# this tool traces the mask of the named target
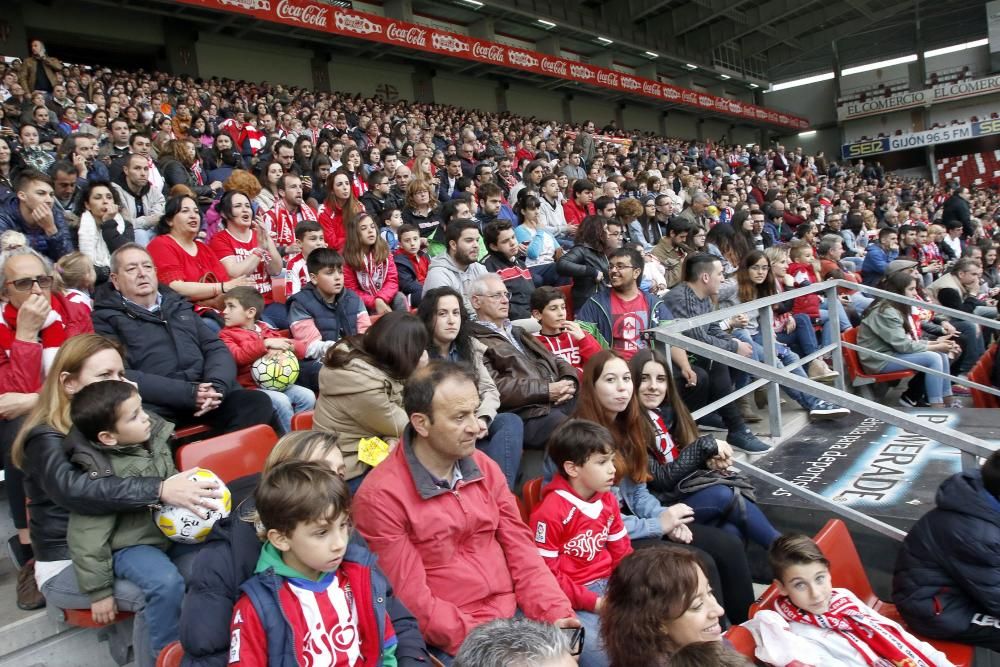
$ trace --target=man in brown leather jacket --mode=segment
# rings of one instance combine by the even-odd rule
[[[509,294],[503,280],[495,274],[487,274],[477,278],[470,286],[471,302],[477,318],[470,328],[470,333],[486,346],[484,361],[498,388],[501,400],[501,410],[518,414],[524,422],[524,444],[526,448],[543,449],[551,432],[574,411],[577,386],[577,374],[571,365],[551,353],[532,336],[519,327],[511,325],[509,318]]]

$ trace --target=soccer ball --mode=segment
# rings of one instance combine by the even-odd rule
[[[251,367],[251,374],[255,382],[262,388],[275,391],[283,392],[299,378],[299,362],[293,353],[285,352],[274,356],[265,355],[255,361]]]
[[[206,469],[199,469],[189,478],[194,481],[203,480],[213,480],[221,487],[222,497],[215,501],[220,504],[220,509],[210,509],[208,518],[203,519],[186,508],[174,505],[163,505],[158,509],[154,511],[154,519],[161,532],[172,541],[188,544],[201,543],[208,535],[216,521],[228,516],[231,510],[232,500],[228,487],[212,472]]]

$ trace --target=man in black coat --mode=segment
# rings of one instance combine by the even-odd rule
[[[144,403],[149,409],[178,425],[196,422],[209,424],[215,429],[226,432],[272,421],[271,400],[262,392],[242,389],[236,379],[236,364],[226,346],[195,312],[190,301],[168,288],[159,288],[153,260],[146,250],[137,244],[125,244],[111,255],[111,283],[103,285],[96,293],[93,320],[96,332],[117,340],[125,347],[128,378],[137,384]]]
[[[971,219],[970,204],[971,194],[969,189],[956,183],[950,186],[951,195],[943,202],[941,224],[947,228],[950,222],[957,221],[962,223],[963,231],[963,237],[968,240],[972,238],[974,231]]]
[[[903,542],[895,567],[892,599],[908,626],[915,632],[930,637],[970,644],[1000,651],[1000,451],[995,451],[980,470],[953,475],[941,484],[936,497],[936,506],[916,523]]]

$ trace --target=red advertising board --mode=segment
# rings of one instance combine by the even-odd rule
[[[338,35],[382,43],[509,68],[532,72],[541,75],[589,84],[641,97],[664,101],[701,110],[707,110],[796,130],[808,128],[808,120],[736,100],[695,91],[597,66],[449,32],[426,26],[301,0],[177,0],[185,4],[252,16],[261,20]]]

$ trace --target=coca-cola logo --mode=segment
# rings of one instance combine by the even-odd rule
[[[789,120],[787,116],[785,115],[780,115],[779,118],[779,122],[783,124],[787,124]]]
[[[662,86],[658,83],[643,82],[642,89],[645,94],[658,97],[662,96]]]
[[[509,62],[513,65],[531,68],[536,68],[539,66],[539,62],[535,57],[528,53],[513,49],[508,49],[507,52]]]
[[[465,42],[453,36],[436,32],[432,34],[432,45],[434,49],[449,51],[455,53],[460,53],[469,51],[469,45]]]
[[[698,102],[701,106],[708,107],[714,107],[714,100],[712,97],[705,95],[700,95],[698,98]]]
[[[615,87],[619,86],[619,78],[617,73],[605,70],[598,70],[597,75],[597,82]]]
[[[413,26],[406,28],[401,28],[395,23],[391,23],[387,28],[386,35],[389,40],[405,43],[413,46],[426,47],[426,30]]]
[[[543,57],[541,64],[541,70],[549,72],[562,76],[567,76],[567,65],[565,61],[551,59]]]
[[[505,62],[504,55],[504,49],[500,46],[495,44],[491,45],[482,43],[477,41],[473,43],[472,51],[472,55],[476,57],[485,59],[502,64]]]
[[[743,109],[742,110],[742,105],[736,102],[729,102],[729,112],[736,114],[741,114]]]
[[[642,84],[634,78],[626,76],[622,76],[621,81],[622,87],[629,90],[639,90],[642,88]]]
[[[663,96],[668,99],[673,100],[681,99],[682,95],[678,89],[672,87],[666,86],[664,87]]]
[[[698,101],[696,93],[688,91],[681,94],[682,101],[688,104],[697,105]]]
[[[589,80],[595,78],[596,75],[592,69],[584,65],[571,64],[570,67],[570,73],[573,77],[585,80]]]
[[[371,34],[382,34],[382,26],[360,16],[341,13],[335,13],[335,24],[337,29],[364,35]]]
[[[292,20],[305,25],[326,28],[327,26],[327,16],[328,8],[318,6],[313,4],[299,5],[295,5],[288,2],[288,0],[280,0],[277,6],[276,11],[277,17]]]
[[[756,117],[759,119],[766,119],[768,116],[767,112],[762,109],[758,108],[755,111]]]

